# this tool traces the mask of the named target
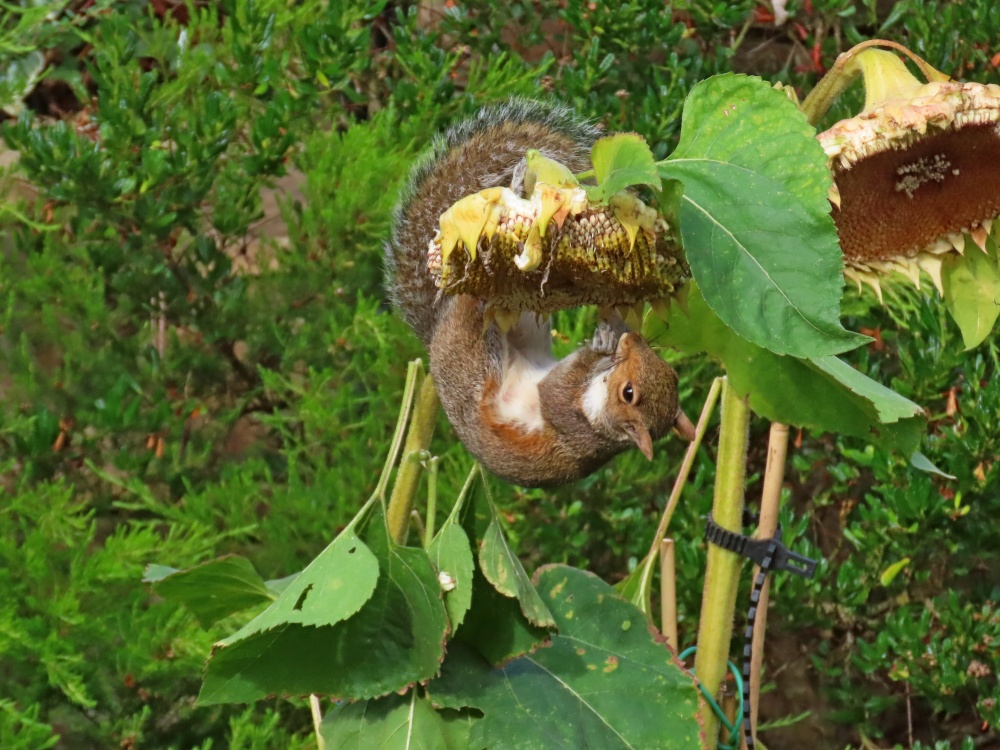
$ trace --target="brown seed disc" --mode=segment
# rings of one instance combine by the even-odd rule
[[[836,168],[835,177],[842,205],[833,212],[845,257],[848,262],[884,261],[903,256],[910,257],[947,234],[960,232],[1000,215],[1000,135],[995,124],[965,125],[961,130],[926,136],[905,148],[886,150],[862,159],[849,169]]]

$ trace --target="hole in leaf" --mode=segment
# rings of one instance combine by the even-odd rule
[[[353,547],[348,550],[348,554],[354,554],[357,548],[355,547]]]
[[[293,609],[297,611],[301,611],[306,598],[311,590],[314,584],[309,584],[302,592],[299,596],[293,608]]]

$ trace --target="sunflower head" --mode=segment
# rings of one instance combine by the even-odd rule
[[[439,288],[446,294],[471,294],[487,301],[498,311],[517,313],[530,310],[544,314],[585,304],[632,310],[648,301],[670,299],[689,274],[681,249],[665,220],[633,194],[624,190],[605,202],[590,199],[584,186],[568,183],[556,185],[534,180],[530,194],[522,197],[507,188],[493,188],[462,198],[440,217],[440,227],[428,250],[428,267]]]
[[[846,276],[859,284],[868,282],[881,298],[880,278],[899,271],[919,287],[922,272],[926,272],[954,312],[949,293],[951,275],[965,273],[972,262],[981,271],[981,259],[965,260],[966,252],[982,253],[996,269],[996,249],[991,236],[994,220],[1000,213],[1000,86],[949,80],[926,65],[929,81],[921,84],[892,52],[867,48],[855,55],[839,74],[863,76],[866,88],[866,105],[859,115],[839,122],[818,137],[826,152],[835,182],[830,198],[844,256]],[[986,290],[984,312],[995,320],[999,295]],[[980,332],[970,336],[962,325],[967,345],[973,345]]]

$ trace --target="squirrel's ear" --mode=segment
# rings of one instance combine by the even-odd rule
[[[696,428],[683,411],[679,410],[674,423],[673,430],[674,434],[690,442],[694,440],[696,436]]]
[[[649,432],[645,426],[640,423],[630,423],[625,426],[625,430],[629,436],[648,460],[652,460],[653,456],[653,451],[652,440]]]

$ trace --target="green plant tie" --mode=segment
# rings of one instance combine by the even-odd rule
[[[718,750],[737,750],[739,743],[739,728],[743,721],[744,706],[742,701],[740,702],[737,717],[735,722],[731,722],[717,702],[708,692],[704,685],[699,683],[698,687],[707,702],[722,724],[729,731],[729,739],[727,743],[719,741],[717,745]],[[736,682],[739,694],[743,695],[743,680],[736,666],[731,661],[727,662],[729,670],[733,675]],[[679,659],[685,660],[697,651],[697,646],[692,646],[679,653]],[[693,667],[690,672],[695,675]]]

